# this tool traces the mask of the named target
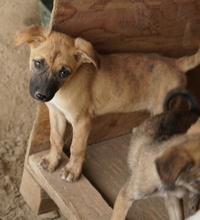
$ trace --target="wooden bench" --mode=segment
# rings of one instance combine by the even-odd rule
[[[60,209],[67,220],[109,220],[111,215],[113,205],[118,192],[121,187],[128,177],[128,171],[126,163],[129,142],[132,128],[139,125],[142,121],[149,117],[148,113],[137,112],[125,114],[110,114],[96,118],[93,122],[93,127],[89,138],[86,159],[83,170],[83,174],[78,182],[68,183],[60,179],[60,170],[68,161],[67,153],[72,135],[72,130],[69,123],[66,132],[66,144],[62,158],[61,164],[55,172],[49,173],[39,169],[37,165],[40,158],[50,148],[49,137],[50,128],[48,110],[45,104],[39,103],[37,109],[37,114],[29,140],[20,191],[25,200],[35,213],[41,214]],[[200,5],[200,0],[194,0],[176,1],[169,0],[163,1],[159,0],[155,1],[103,0],[97,1],[65,0],[55,0],[51,20],[50,28],[67,34],[73,37],[82,37],[93,43],[95,47],[100,53],[123,52],[135,51],[138,52],[158,52],[171,57],[178,57],[194,53],[197,49],[197,40],[200,36],[200,15],[199,11]],[[137,202],[130,210],[127,219],[158,220],[163,220],[168,219],[162,200],[157,198]],[[200,95],[198,91],[200,72],[200,66],[188,73],[188,87],[197,97],[200,101]]]

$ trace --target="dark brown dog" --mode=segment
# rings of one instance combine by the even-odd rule
[[[191,104],[190,110],[172,110],[153,117],[147,120],[141,124],[132,136],[128,161],[131,172],[130,178],[120,191],[115,202],[113,214],[111,220],[125,220],[127,212],[132,204],[138,200],[150,197],[151,196],[159,196],[164,198],[166,207],[169,215],[169,220],[183,220],[182,211],[180,207],[180,197],[181,199],[188,190],[193,194],[200,194],[200,118],[199,120],[200,112],[194,99],[191,94],[184,90],[180,91],[177,90],[170,93],[165,102],[165,106],[174,95],[183,95]],[[193,214],[195,210],[189,210],[193,207],[197,207],[190,203],[188,213]]]
[[[49,154],[42,158],[39,166],[51,172],[55,170],[59,163],[63,146],[63,139],[66,123],[66,119],[72,124],[73,130],[73,138],[71,148],[71,154],[69,162],[63,170],[62,174],[62,178],[68,181],[72,181],[77,180],[81,173],[83,161],[84,161],[88,137],[91,127],[91,121],[96,116],[114,112],[128,112],[140,110],[147,110],[154,114],[161,113],[163,100],[167,92],[172,89],[179,87],[185,87],[186,83],[186,79],[185,72],[197,66],[200,62],[200,50],[193,56],[176,59],[165,58],[155,54],[150,54],[146,55],[142,54],[125,53],[106,55],[99,55],[94,49],[90,43],[80,38],[72,38],[64,34],[48,30],[40,26],[32,26],[16,33],[16,46],[26,42],[30,45],[31,49],[30,60],[30,93],[33,98],[39,101],[46,102],[49,109],[50,116],[51,132],[50,136],[51,148]]]

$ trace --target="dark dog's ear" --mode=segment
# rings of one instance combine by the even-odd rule
[[[76,38],[75,41],[75,47],[77,51],[76,57],[81,58],[82,62],[89,63],[93,63],[96,68],[99,69],[100,67],[100,58],[98,53],[96,52],[91,43],[81,38]]]
[[[48,33],[47,29],[41,26],[37,25],[33,25],[25,29],[18,31],[15,36],[15,45],[18,46],[26,42],[27,43],[32,47],[35,48],[41,45],[46,39],[47,31]]]
[[[189,154],[188,153],[183,147],[179,146],[175,147],[171,147],[163,153],[163,155],[155,160],[157,171],[161,179],[164,184],[169,185],[173,184],[183,170],[188,167],[193,165],[193,161]]]

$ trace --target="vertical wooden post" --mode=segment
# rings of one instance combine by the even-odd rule
[[[48,110],[45,104],[41,103],[39,103],[37,107],[37,112],[33,127],[30,135],[26,155],[23,174],[20,188],[20,192],[27,203],[32,210],[37,214],[42,214],[50,212],[58,209],[57,205],[54,202],[35,180],[29,171],[29,167],[28,160],[29,156],[33,154],[49,148],[50,144],[49,143],[49,133],[50,129],[49,120],[49,115]]]
[[[36,182],[27,169],[25,165],[25,167],[23,173],[22,181],[21,184],[20,188],[20,192],[25,200],[26,202],[32,210],[32,211],[38,215],[50,212],[58,209],[57,205],[54,202],[48,195],[44,190],[44,189],[40,187],[40,185]]]

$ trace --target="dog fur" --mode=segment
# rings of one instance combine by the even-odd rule
[[[131,205],[138,200],[150,197],[151,196],[159,196],[164,198],[166,208],[168,212],[170,220],[182,220],[183,218],[180,206],[179,201],[184,195],[188,191],[195,195],[200,193],[200,123],[200,111],[197,107],[197,103],[190,93],[185,90],[174,90],[168,94],[164,103],[167,105],[170,99],[176,95],[181,95],[189,101],[190,105],[190,110],[183,110],[179,109],[167,111],[161,114],[148,119],[141,124],[132,136],[130,146],[130,150],[128,158],[128,162],[131,174],[128,180],[119,193],[116,200],[111,220],[125,220],[128,211]],[[193,204],[189,204],[189,207],[197,207]],[[190,214],[194,212],[194,210],[187,210]],[[168,109],[165,105],[164,109]],[[199,199],[199,195],[197,195],[198,201]]]
[[[177,59],[167,58],[154,54],[141,54],[127,53],[104,55],[99,55],[90,43],[83,39],[79,38],[74,39],[64,34],[48,30],[38,25],[34,25],[16,33],[15,41],[17,46],[27,41],[31,48],[30,59],[30,84],[29,88],[31,96],[38,101],[45,102],[49,110],[51,130],[50,138],[51,146],[49,154],[43,157],[39,165],[42,168],[51,172],[55,170],[59,163],[64,142],[63,138],[67,119],[71,123],[73,130],[73,138],[70,153],[70,160],[62,172],[62,179],[69,181],[74,181],[78,179],[81,173],[86,150],[88,136],[91,129],[91,122],[94,117],[108,113],[121,112],[129,112],[141,110],[147,110],[154,114],[162,113],[162,102],[167,92],[174,88],[186,86],[186,77],[185,72],[197,66],[200,62],[200,50],[194,55]]]

